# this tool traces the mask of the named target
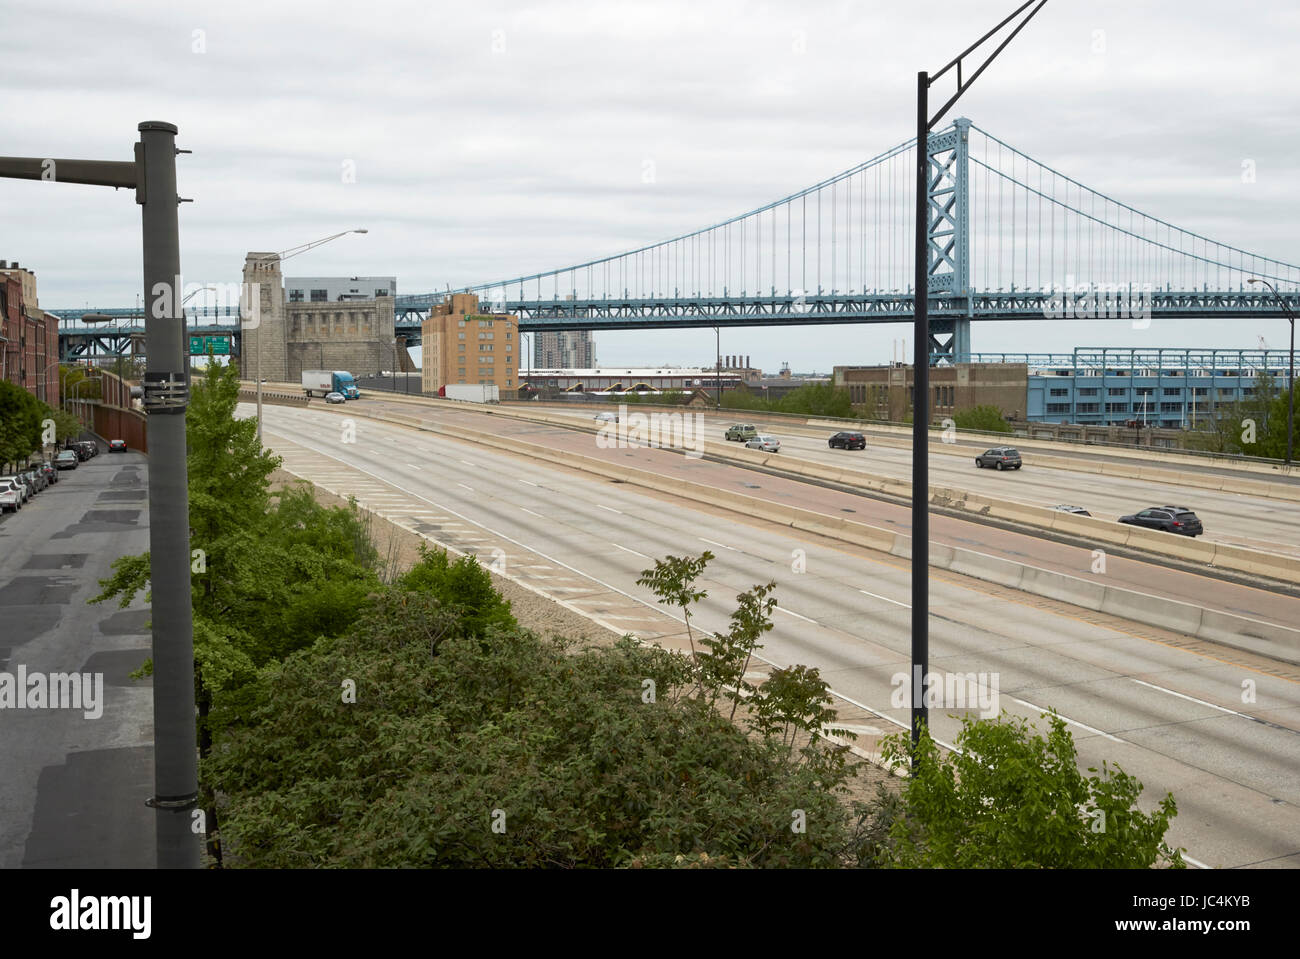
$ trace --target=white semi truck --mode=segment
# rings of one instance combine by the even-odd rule
[[[304,370],[301,375],[302,388],[309,397],[316,394],[323,396],[331,392],[338,392],[347,399],[358,399],[360,394],[352,374],[348,371]]]

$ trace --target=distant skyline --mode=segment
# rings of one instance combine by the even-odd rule
[[[238,282],[245,251],[289,248],[354,226],[367,228],[292,261],[299,276],[396,276],[399,293],[427,292],[564,266],[676,236],[802,189],[910,137],[917,69],[936,69],[1014,8],[1012,0],[976,0],[946,9],[939,28],[929,7],[885,3],[489,2],[443,9],[415,3],[171,3],[147,0],[125,4],[58,0],[8,11],[0,47],[7,65],[2,154],[129,159],[138,121],[161,118],[178,124],[180,190],[182,261],[187,281]],[[1188,229],[1289,263],[1299,263],[1300,91],[1288,78],[1300,52],[1300,8],[1285,2],[1193,3],[1072,3],[1052,0],[963,99],[956,112],[1081,182]],[[35,270],[45,308],[134,306],[140,291],[139,211],[129,195],[100,188],[0,180],[0,257]],[[1159,322],[1139,331],[1126,322],[1038,321],[975,324],[975,351],[1068,352],[1076,346],[1125,346],[1286,347],[1285,320]],[[748,354],[765,370],[828,371],[836,364],[887,363],[909,324],[722,330],[721,353]],[[715,335],[709,330],[597,332],[597,359],[606,365],[710,365]]]

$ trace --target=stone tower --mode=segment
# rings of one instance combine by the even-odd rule
[[[259,373],[264,380],[284,382],[288,378],[286,313],[280,258],[276,253],[248,252],[246,258],[243,273],[244,290],[243,303],[241,375],[244,379],[254,380]]]

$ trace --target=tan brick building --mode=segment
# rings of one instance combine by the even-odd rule
[[[930,396],[929,403],[933,422],[957,411],[983,405],[997,406],[1007,418],[1023,419],[1027,411],[1028,369],[1026,364],[1002,363],[966,363],[932,368],[929,373]],[[868,418],[902,422],[913,406],[913,366],[898,364],[886,366],[836,366],[833,375],[833,385],[848,389],[853,406]]]
[[[513,395],[520,385],[518,377],[520,356],[518,318],[511,314],[480,314],[478,298],[472,294],[452,294],[448,301],[434,307],[422,326],[422,392],[435,393],[445,384],[485,384],[498,386],[503,399],[508,391]]]

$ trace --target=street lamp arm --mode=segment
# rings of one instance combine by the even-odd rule
[[[109,186],[116,188],[142,189],[142,168],[134,161],[106,161],[48,158],[0,157],[0,178],[47,180],[68,183]]]
[[[264,259],[277,258],[282,261],[308,251],[346,235],[353,233],[365,234],[369,230],[364,228],[358,228],[343,231],[327,237],[294,247],[276,254],[269,254],[258,259]]]

